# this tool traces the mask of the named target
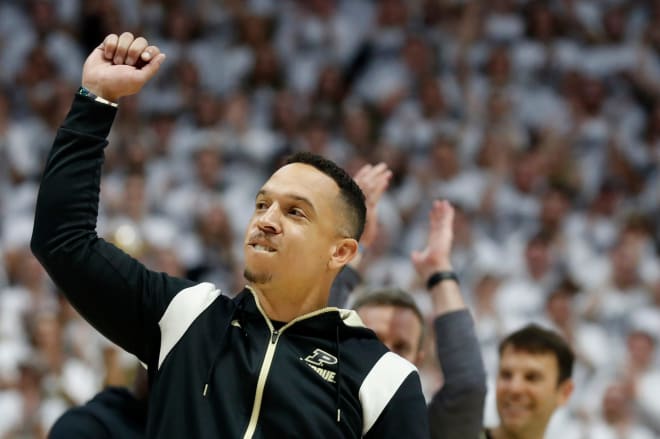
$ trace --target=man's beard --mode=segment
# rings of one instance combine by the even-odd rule
[[[269,282],[272,278],[272,273],[264,273],[258,274],[251,271],[246,267],[243,274],[246,280],[252,283],[259,284],[263,284]]]

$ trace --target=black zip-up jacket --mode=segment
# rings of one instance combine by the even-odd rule
[[[76,309],[104,335],[139,358],[149,369],[150,392],[147,436],[151,438],[427,438],[430,432],[418,372],[410,363],[386,349],[352,312],[328,307],[284,324],[269,321],[249,287],[231,300],[210,283],[199,284],[147,270],[143,265],[95,234],[103,152],[116,109],[77,95],[67,118],[57,134],[45,168],[38,198],[31,248],[39,260]]]

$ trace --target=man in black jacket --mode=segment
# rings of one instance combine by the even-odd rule
[[[150,385],[147,436],[160,438],[277,437],[428,437],[429,431],[418,373],[412,364],[391,353],[358,320],[353,312],[325,306],[334,277],[356,254],[365,214],[364,197],[350,176],[332,162],[310,154],[300,154],[273,174],[257,195],[254,214],[247,229],[245,242],[246,288],[231,300],[210,283],[199,284],[149,271],[140,263],[95,235],[103,151],[120,97],[136,93],[157,71],[165,56],[143,39],[126,33],[108,36],[85,61],[82,86],[69,114],[58,132],[44,172],[37,205],[31,249],[79,312],[106,336],[148,365]]]

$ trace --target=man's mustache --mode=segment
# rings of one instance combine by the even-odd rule
[[[273,242],[271,240],[272,234],[266,232],[260,231],[249,235],[248,240],[247,239],[248,244],[257,243],[269,243]]]

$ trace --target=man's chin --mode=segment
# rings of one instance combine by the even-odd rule
[[[272,277],[272,274],[267,272],[257,272],[246,268],[244,271],[244,276],[247,281],[254,284],[265,284],[271,281]]]
[[[528,420],[524,417],[507,417],[501,420],[501,425],[504,426],[507,431],[514,432],[518,433],[524,430],[528,427]]]

